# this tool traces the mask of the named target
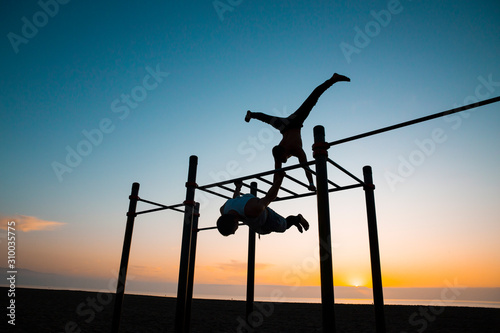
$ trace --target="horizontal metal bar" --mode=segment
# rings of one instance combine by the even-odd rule
[[[196,231],[200,232],[198,231],[210,230],[217,229],[217,226],[212,226],[214,227],[210,227],[198,228]]]
[[[335,192],[345,190],[357,188],[364,186],[363,184],[352,184],[354,185],[350,185],[337,188],[327,190],[329,191],[327,192]]]
[[[500,101],[500,96],[492,98],[486,100],[456,108],[426,116],[394,125],[375,130],[343,139],[335,141],[329,143],[330,146],[336,145],[355,140],[369,136],[400,128],[422,122],[434,119],[440,117],[459,112],[475,108]]]
[[[255,174],[247,176],[224,181],[206,185],[202,186],[199,186],[198,189],[202,189],[203,190],[209,188],[223,185],[236,182],[237,181],[242,181],[255,178],[273,174],[277,172],[286,171],[284,172],[291,170],[311,165],[315,163],[315,161],[308,161],[310,162],[299,164],[293,165],[291,166],[273,170],[268,171]]]
[[[212,226],[214,227],[209,227],[197,228],[196,230],[197,232],[201,231],[210,230],[217,229],[217,226]],[[244,225],[246,224],[239,222],[241,223],[238,223],[239,226]]]
[[[227,199],[231,199],[231,197],[221,194],[211,190],[209,190],[205,188],[198,188],[199,190],[204,191],[211,194]]]

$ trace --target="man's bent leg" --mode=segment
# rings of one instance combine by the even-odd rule
[[[245,120],[256,119],[272,126],[276,129],[280,131],[282,131],[285,127],[288,122],[286,118],[284,118],[273,116],[258,112],[252,112],[248,111]]]

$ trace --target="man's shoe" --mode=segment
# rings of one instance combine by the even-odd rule
[[[245,117],[245,122],[249,122],[251,118],[251,112],[252,111],[248,110]]]

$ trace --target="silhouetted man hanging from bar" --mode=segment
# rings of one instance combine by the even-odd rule
[[[283,137],[280,143],[272,149],[275,162],[275,169],[280,169],[290,156],[298,157],[299,163],[307,163],[307,157],[302,147],[301,130],[304,122],[322,94],[335,83],[340,81],[351,82],[348,77],[335,73],[332,77],[314,89],[310,95],[296,111],[288,117],[284,118],[272,116],[263,113],[247,111],[244,121],[248,122],[252,119],[256,119],[271,125],[276,129],[280,131]],[[313,181],[312,175],[308,167],[304,167],[305,172],[309,183],[308,189],[312,191],[316,190]]]
[[[260,199],[251,194],[245,194],[240,196],[241,183],[235,183],[236,188],[233,194],[233,199],[229,199],[220,209],[221,216],[217,219],[217,228],[222,235],[227,236],[235,233],[238,227],[240,221],[247,225],[258,234],[268,234],[272,232],[284,232],[294,224],[302,234],[304,228],[307,232],[309,228],[309,223],[305,220],[301,214],[284,218],[267,206],[276,198],[285,174],[284,172],[279,172],[274,175],[273,184],[265,196]]]

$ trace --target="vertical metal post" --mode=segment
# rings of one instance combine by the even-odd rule
[[[316,163],[317,200],[319,241],[320,253],[321,294],[322,304],[322,314],[323,332],[329,332],[333,333],[336,331],[334,309],[334,295],[333,272],[331,237],[329,206],[328,180],[327,171],[327,160],[329,144],[325,142],[325,132],[323,126],[316,126],[314,129],[314,138],[313,153]]]
[[[254,310],[254,295],[255,273],[255,262],[256,240],[256,232],[249,228],[248,249],[247,277],[246,305],[246,316],[248,324],[253,327],[249,317]],[[252,182],[250,186],[251,190],[251,194],[255,196],[257,195],[257,182]]]
[[[123,302],[127,272],[133,231],[134,222],[136,214],[136,209],[138,198],[139,187],[140,187],[139,183],[133,183],[131,193],[129,197],[129,208],[127,214],[127,220],[125,232],[120,266],[115,299],[112,326],[112,333],[118,333],[120,323],[122,306]]]
[[[186,332],[190,332],[191,305],[193,294],[194,277],[195,267],[196,249],[197,245],[198,225],[199,215],[200,217],[199,211],[200,203],[195,203],[193,220],[192,221],[192,230],[190,251],[189,270],[188,278],[187,295],[186,309],[185,322],[185,328]]]
[[[175,332],[179,333],[183,332],[187,332],[185,327],[186,313],[186,305],[188,284],[189,268],[190,249],[192,229],[192,223],[194,212],[194,201],[196,184],[197,156],[190,156],[189,164],[188,179],[186,185],[186,200],[184,201],[185,209],[181,249],[179,273],[175,322]]]
[[[373,292],[376,321],[376,333],[384,333],[386,329],[385,326],[384,303],[381,273],[380,257],[375,206],[374,191],[375,185],[374,187],[372,176],[372,170],[370,166],[363,167],[365,197],[366,201],[370,250],[372,276]]]

